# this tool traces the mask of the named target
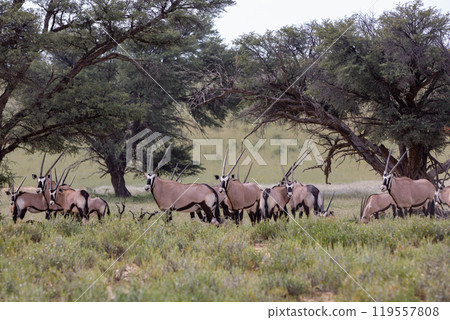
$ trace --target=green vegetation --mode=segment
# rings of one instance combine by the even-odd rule
[[[246,216],[244,225],[237,227],[230,222],[218,228],[202,223],[197,219],[191,222],[188,214],[175,213],[173,225],[165,225],[162,218],[152,226],[156,219],[136,223],[128,211],[139,212],[141,207],[150,212],[156,208],[150,197],[128,199],[127,208],[120,221],[114,207],[115,198],[108,198],[113,213],[100,224],[94,219],[84,226],[61,217],[49,222],[21,223],[14,225],[9,217],[0,221],[0,301],[75,301],[98,278],[98,282],[82,296],[81,301],[353,301],[370,301],[369,297],[326,255],[319,245],[329,252],[332,257],[378,301],[446,301],[450,299],[448,286],[450,258],[448,254],[450,226],[450,220],[432,220],[420,217],[393,220],[389,217],[364,225],[356,222],[358,198],[337,198],[335,204],[336,218],[322,219],[296,219],[300,226],[293,222],[262,223],[252,228]],[[315,241],[308,237],[302,229],[306,230]],[[117,258],[118,262],[108,269]]]

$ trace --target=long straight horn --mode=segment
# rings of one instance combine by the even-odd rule
[[[183,169],[177,177],[175,181],[178,181],[181,177],[182,175],[185,171],[191,164],[191,162],[189,162]]]
[[[22,186],[26,178],[26,176],[25,176],[17,189],[16,192],[18,192]]]
[[[43,174],[42,176],[43,168],[46,156],[46,152],[45,152],[43,157],[40,170],[40,174],[39,174],[42,178]]]
[[[11,194],[15,193],[14,188],[14,179],[12,179],[11,184],[10,190],[11,188]]]
[[[308,150],[310,151],[305,151],[305,153],[298,157],[294,164],[293,165],[290,171],[288,171],[288,175],[292,172],[296,170],[297,168],[306,158],[312,151],[312,149]]]
[[[450,163],[447,167],[446,171],[444,175],[444,178],[442,180],[442,187],[444,187],[444,184],[447,178],[448,173],[450,168]]]
[[[50,170],[50,191],[51,191],[55,190],[53,189],[53,185],[52,174]]]
[[[321,208],[321,212],[324,212],[324,208],[325,196],[325,192],[323,192],[322,201]]]
[[[283,175],[283,179],[286,183],[286,174],[285,174],[283,166],[280,164],[282,173]]]
[[[58,188],[61,184],[61,183],[66,171],[66,169],[64,169],[60,178],[57,182],[56,187],[53,189],[52,189],[52,187],[51,188],[52,190],[54,190]],[[51,177],[50,180],[52,181]],[[51,182],[51,187],[52,185],[52,184]],[[51,175],[51,172],[50,173]]]
[[[230,175],[240,160],[242,156],[245,151],[245,147],[241,152],[239,156],[230,170],[227,175]]]
[[[159,160],[156,170],[155,168],[155,172],[156,172],[164,165],[162,164],[171,148],[172,144],[170,144],[166,150],[163,156],[160,161]]]
[[[399,164],[403,158],[407,153],[409,149],[407,149],[400,158],[395,165],[391,170],[389,173],[390,175],[393,171],[394,172],[395,169]]]
[[[388,171],[389,162],[392,151],[392,148],[390,148],[387,160],[386,159],[386,163],[384,173],[386,174]]]
[[[66,148],[58,157],[50,167],[44,175],[45,176],[47,176],[56,164],[61,158],[67,150]]]
[[[363,206],[365,201],[363,200],[365,200],[365,196],[363,196],[361,200],[360,207],[360,218],[362,218],[363,210]]]
[[[236,171],[237,169],[237,180],[240,181],[239,171],[239,167],[238,165]]]
[[[243,182],[244,183],[246,183],[247,179],[248,178],[253,165],[253,162],[251,162],[249,169],[245,178]]]
[[[222,169],[222,176],[224,176],[225,172],[226,161],[227,159],[228,153],[228,149],[227,149],[224,157]]]
[[[334,191],[331,197],[327,207],[326,211],[327,213],[329,209],[335,194],[335,191]]]
[[[58,179],[56,167],[54,171],[55,177],[56,182]]]
[[[77,175],[74,175],[69,185],[69,187],[71,187],[73,183],[76,176]]]
[[[173,180],[174,176],[175,173],[178,167],[178,162],[177,162],[175,167],[171,175],[170,180]]]
[[[72,168],[69,168],[66,173],[62,181],[62,184],[64,184],[66,180],[71,169]],[[56,177],[55,179],[57,179]]]

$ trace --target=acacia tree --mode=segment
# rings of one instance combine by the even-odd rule
[[[88,67],[114,59],[127,59],[117,51],[117,46],[131,39],[145,38],[163,27],[171,17],[179,17],[182,22],[186,16],[212,17],[223,10],[225,6],[232,4],[232,0],[166,0],[106,1],[44,0],[32,1],[41,9],[30,9],[24,0],[5,1],[0,0],[0,163],[7,154],[20,147],[33,146],[42,146],[42,142],[51,139],[52,143],[46,143],[46,149],[61,149],[64,136],[68,136],[78,127],[87,121],[99,121],[113,115],[108,108],[93,108],[91,104],[83,104],[81,98],[74,101],[69,108],[61,108],[55,101],[68,90],[73,87],[74,79]]]
[[[193,92],[197,91],[205,73],[220,61],[232,58],[213,29],[210,17],[186,16],[178,16],[166,19],[166,23],[160,29],[123,43],[128,56],[122,56],[118,59],[90,67],[74,79],[72,89],[61,95],[63,101],[55,100],[59,106],[70,104],[82,91],[89,94],[83,94],[83,104],[96,108],[102,107],[104,98],[108,100],[109,112],[117,113],[106,121],[86,122],[76,128],[77,135],[72,137],[71,142],[87,144],[90,151],[88,159],[96,161],[104,174],[109,174],[116,196],[126,197],[131,195],[125,184],[125,174],[134,170],[127,167],[125,146],[127,140],[145,129],[150,129],[163,135],[171,137],[172,149],[171,164],[160,168],[170,170],[178,162],[181,168],[189,161],[191,145],[185,136],[186,132],[194,128],[200,130],[205,126],[215,126],[221,123],[230,109],[223,105],[204,108],[189,109],[187,104]],[[191,165],[185,174],[193,174],[199,172],[201,166]],[[70,59],[71,52],[61,54],[57,59],[62,63]],[[101,98],[95,93],[98,89]]]
[[[298,27],[287,27],[261,35],[250,34],[242,37],[236,41],[238,76],[232,85],[222,86],[216,83],[208,88],[210,100],[221,99],[222,95],[234,94],[239,96],[245,114],[258,119],[259,123],[256,129],[270,122],[283,121],[296,124],[312,133],[327,149],[324,171],[329,174],[332,160],[350,155],[355,155],[366,162],[377,172],[382,173],[389,149],[383,144],[388,141],[397,145],[401,154],[409,147],[408,155],[398,168],[399,174],[414,178],[426,177],[432,181],[434,172],[428,164],[433,151],[442,152],[448,144],[448,135],[443,128],[450,125],[450,66],[449,43],[450,16],[433,9],[424,9],[420,0],[401,5],[377,18],[366,16],[357,16],[336,22],[312,23]],[[437,170],[442,171],[450,162],[448,161]]]

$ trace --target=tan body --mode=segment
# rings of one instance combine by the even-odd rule
[[[200,209],[206,212],[208,221],[211,222],[213,218],[213,211],[219,205],[217,193],[209,186],[201,184],[182,184],[178,182],[170,180],[165,180],[155,175],[152,190],[151,191],[160,210],[164,211],[173,210],[180,212],[193,212]],[[217,213],[219,209],[217,208]]]
[[[364,207],[363,212],[361,218],[361,222],[367,223],[373,215],[378,213],[383,212],[391,208],[394,210],[394,217],[395,215],[395,211],[397,208],[396,204],[391,196],[387,193],[380,194],[373,194],[368,197]]]
[[[17,196],[14,203],[11,204],[10,209],[13,216],[13,221],[16,222],[17,218],[24,219],[25,215],[27,211],[33,213],[48,212],[48,206],[43,196],[40,194],[24,192],[20,192]]]
[[[109,215],[109,208],[108,203],[104,200],[98,197],[94,198],[89,198],[88,200],[89,214],[97,213],[97,214],[99,221],[107,212]]]
[[[445,204],[448,206],[450,206],[450,185],[449,187],[445,187],[438,190],[438,192],[437,192],[440,203]]]
[[[405,209],[412,208],[424,207],[428,204],[433,206],[433,200],[435,192],[435,186],[429,181],[425,179],[413,180],[407,177],[398,177],[392,176],[390,182],[389,193],[392,197],[396,203],[397,207]]]
[[[259,208],[263,214],[264,218],[269,219],[273,216],[275,221],[277,220],[279,214],[283,213],[287,204],[290,200],[285,186],[275,186],[270,189],[265,189],[262,193],[261,200],[260,198]]]
[[[293,217],[295,217],[296,210],[300,209],[303,207],[308,218],[311,210],[316,213],[319,212],[322,205],[322,200],[318,189],[312,186],[304,185],[295,181],[294,185],[293,194],[289,202],[289,206],[290,206]],[[302,214],[302,210],[299,215],[301,218]]]
[[[229,203],[230,211],[238,212],[242,210],[246,210],[253,224],[254,224],[259,214],[259,204],[261,196],[261,190],[256,184],[251,182],[247,183],[242,183],[238,180],[231,180],[228,184],[228,186],[224,193],[226,193],[227,199],[228,197],[227,203]]]
[[[81,212],[81,217],[88,218],[89,216],[89,211],[88,204],[89,194],[84,190],[75,190],[67,186],[61,186],[57,188],[54,200],[54,203],[62,207],[64,212],[68,213],[72,211],[75,207],[80,214]]]

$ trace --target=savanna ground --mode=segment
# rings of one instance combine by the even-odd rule
[[[404,219],[392,219],[391,213],[366,225],[358,222],[361,196],[376,191],[379,182],[358,182],[356,181],[380,179],[362,165],[358,167],[354,160],[335,170],[331,186],[319,185],[322,189],[338,191],[332,206],[336,215],[332,218],[304,218],[293,221],[264,222],[252,227],[246,215],[243,225],[237,226],[229,222],[217,227],[200,222],[197,218],[192,222],[188,214],[174,213],[174,222],[168,225],[156,215],[150,220],[135,221],[129,211],[139,214],[142,208],[153,213],[157,208],[150,194],[138,193],[126,201],[126,209],[120,220],[114,204],[123,200],[102,194],[111,206],[111,213],[100,224],[94,216],[86,225],[61,217],[46,222],[41,214],[27,214],[26,220],[36,220],[34,224],[23,222],[12,224],[8,199],[3,193],[1,197],[0,244],[0,301],[139,301],[372,301],[368,294],[378,301],[449,301],[450,219],[432,219],[416,216]],[[41,155],[26,155],[17,152],[11,162],[16,172],[29,175],[38,169]],[[84,164],[77,171],[77,188],[85,186],[98,191],[105,181],[98,178],[92,165]],[[264,183],[279,180],[278,165],[276,171],[258,167],[252,176]],[[324,181],[317,170],[296,174],[299,180],[316,183]],[[210,165],[201,177],[201,182],[212,182],[209,177],[221,168],[219,162]],[[138,189],[142,189],[146,179],[130,176],[127,180]],[[267,148],[263,153],[273,162],[279,161],[272,149]],[[348,272],[349,276],[326,254],[324,249]],[[231,136],[232,127],[218,134]],[[27,185],[34,186],[34,182],[28,181]],[[363,291],[351,276],[363,287]]]

